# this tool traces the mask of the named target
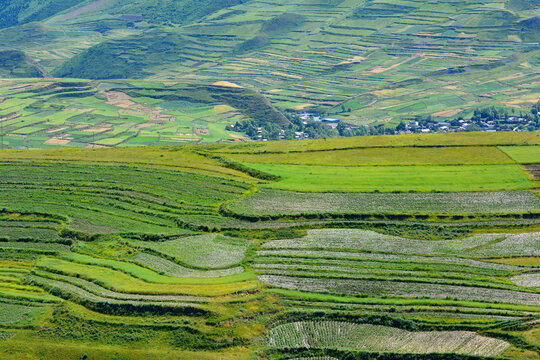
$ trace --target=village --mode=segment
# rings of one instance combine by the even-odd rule
[[[475,110],[470,118],[466,119],[461,116],[447,121],[438,121],[430,115],[424,116],[420,115],[408,120],[402,121],[397,124],[387,123],[373,123],[369,125],[362,125],[352,124],[336,117],[328,117],[324,114],[301,112],[284,112],[291,123],[283,128],[275,124],[260,124],[253,120],[242,121],[227,127],[228,131],[243,132],[254,141],[283,140],[298,140],[319,138],[361,136],[372,135],[383,135],[427,133],[484,132],[504,132],[512,131],[517,132],[534,131],[540,129],[540,122],[539,115],[540,105],[537,103],[532,106],[530,112],[515,114],[516,110],[511,110],[510,114],[505,110],[497,109],[493,107]]]

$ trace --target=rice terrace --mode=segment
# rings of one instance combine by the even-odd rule
[[[0,0],[0,360],[481,360],[540,360],[540,4],[533,0],[109,0]]]

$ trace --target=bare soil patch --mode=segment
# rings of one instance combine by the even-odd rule
[[[276,72],[271,72],[272,75],[276,75],[291,78],[298,79],[302,79],[303,77],[298,75],[294,75],[281,72],[275,71]]]
[[[195,130],[195,134],[202,135],[209,135],[211,134],[209,129],[200,128],[196,128]]]
[[[0,115],[0,121],[5,121],[17,118],[21,116],[21,114],[15,113],[11,114],[10,114],[4,117],[1,117]]]
[[[56,138],[52,138],[46,141],[45,142],[45,143],[50,144],[62,145],[66,145],[70,143],[71,139]]]
[[[160,109],[152,108],[139,104],[131,100],[130,96],[122,92],[116,91],[110,91],[106,93],[107,95],[107,103],[123,109],[118,110],[119,113],[127,113],[139,115],[144,116],[148,116],[152,122],[163,123],[170,121],[175,121],[176,119],[174,116],[162,113]]]
[[[75,9],[69,13],[64,16],[60,21],[64,21],[72,19],[77,17],[84,13],[99,9],[101,7],[106,4],[107,4],[108,0],[97,0],[83,5]]]
[[[421,54],[417,54],[390,66],[389,67],[377,66],[371,69],[367,70],[366,69],[366,73],[378,74],[381,73],[391,70],[399,66],[419,57],[423,57],[427,54],[422,53]]]
[[[219,81],[214,83],[213,84],[213,85],[217,86],[230,87],[237,88],[241,88],[243,87],[235,83],[227,81]]]
[[[464,109],[451,109],[453,110],[448,110],[439,112],[432,114],[432,116],[439,117],[450,117],[455,115],[463,110]]]

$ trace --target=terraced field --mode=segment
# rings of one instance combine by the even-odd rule
[[[432,0],[427,1],[401,0],[334,1],[234,0],[223,2],[184,0],[177,2],[167,0],[151,6],[144,0],[117,3],[72,1],[57,6],[48,1],[28,5],[16,0],[11,0],[2,13],[4,21],[0,30],[0,74],[3,78],[40,77],[41,86],[34,80],[3,80],[0,92],[6,100],[8,135],[5,140],[9,147],[127,146],[203,142],[233,139],[237,135],[226,131],[224,126],[246,118],[260,119],[227,102],[208,103],[203,95],[184,99],[156,100],[155,87],[165,91],[178,90],[187,82],[223,85],[230,89],[248,88],[259,91],[281,112],[307,111],[338,118],[356,125],[375,124],[384,128],[421,117],[440,122],[473,116],[475,110],[495,107],[510,116],[525,115],[538,100],[538,5],[531,0],[490,0],[474,1]],[[125,78],[146,80],[127,84],[145,90],[135,95],[125,89]],[[124,106],[118,106],[102,93],[123,93]],[[52,76],[66,78],[59,90],[50,90]],[[68,78],[99,79],[99,83],[72,81]],[[44,100],[55,106],[42,106]],[[38,93],[33,86],[44,88]],[[10,117],[19,114],[19,120]]]
[[[445,194],[429,192],[395,193],[359,193],[333,192],[315,193],[286,191],[274,189],[262,189],[256,193],[231,204],[228,208],[235,213],[247,216],[277,216],[281,215],[298,216],[304,214],[329,214],[333,215],[361,213],[370,214],[411,214],[472,214],[476,213],[497,214],[519,213],[538,209],[540,204],[537,195],[532,191],[452,192]]]
[[[291,323],[275,327],[269,335],[269,346],[275,348],[326,348],[364,350],[372,352],[417,353],[453,353],[482,356],[493,356],[501,354],[510,345],[506,342],[482,337],[470,332],[409,332],[376,325],[362,325],[334,322],[305,322],[301,323]]]
[[[328,142],[283,142],[282,152],[293,151],[290,163],[280,164],[282,154],[271,153],[277,144],[231,144],[105,149],[12,150],[0,152],[0,326],[0,358],[97,358],[142,359],[147,357],[190,359],[409,359],[539,359],[537,332],[540,312],[538,198],[527,169],[519,164],[535,134],[485,134],[442,137],[434,136],[387,138],[334,139]],[[385,171],[392,168],[453,168],[448,178],[436,178],[417,170],[418,183],[435,192],[395,192],[395,187],[371,174],[372,191],[344,188],[339,192],[324,192],[328,184],[348,184],[343,169]],[[270,188],[285,180],[260,171],[260,166],[328,167],[329,181],[308,192],[305,184],[297,183],[299,192]],[[443,191],[451,179],[468,177],[470,166],[511,170],[495,179],[503,188],[496,190],[471,191],[467,186],[451,192]],[[315,151],[327,159],[339,159],[342,151],[350,151],[346,162],[311,164]],[[415,147],[417,140],[436,147],[435,154],[453,154],[454,160],[430,158],[429,147]],[[405,154],[417,154],[413,162],[410,156],[394,157],[397,147]],[[340,149],[351,147],[356,150],[323,150],[325,146]],[[456,160],[466,155],[470,162],[461,164]],[[528,188],[516,190],[525,181]]]
[[[0,145],[2,149],[49,148],[67,147],[74,148],[91,148],[186,144],[241,140],[243,136],[226,130],[227,126],[237,122],[257,118],[264,112],[270,121],[284,119],[263,97],[245,89],[173,82],[136,82],[122,81],[94,82],[79,80],[45,80],[0,80]]]

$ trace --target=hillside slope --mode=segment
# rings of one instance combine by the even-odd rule
[[[284,0],[258,1],[163,1],[153,5],[142,0],[131,2],[121,0],[112,2],[95,1],[51,17],[42,22],[7,28],[0,32],[0,42],[6,47],[25,51],[55,76],[98,79],[119,78],[195,78],[203,82],[228,81],[262,91],[281,110],[297,111],[306,110],[344,119],[358,125],[375,122],[384,126],[419,116],[444,121],[460,116],[470,116],[474,109],[494,106],[526,111],[537,98],[537,76],[540,63],[538,20],[540,9],[534,2],[511,0],[468,1],[430,0],[426,2],[381,0],[299,1],[293,3]]]

